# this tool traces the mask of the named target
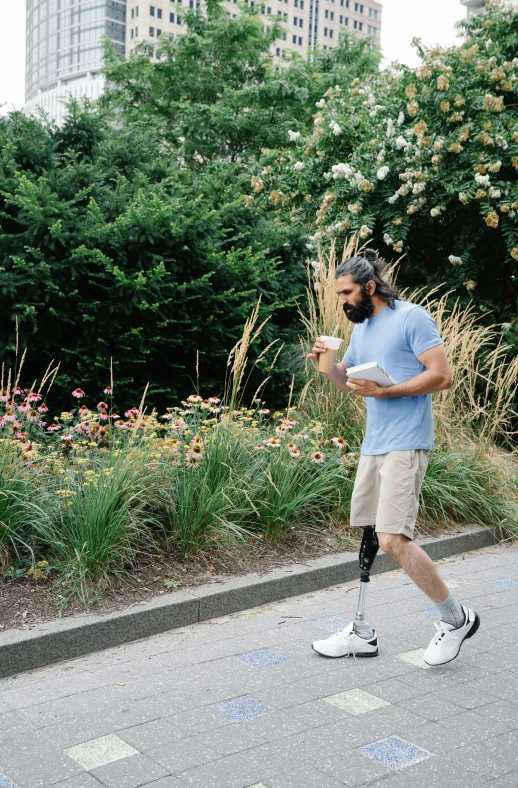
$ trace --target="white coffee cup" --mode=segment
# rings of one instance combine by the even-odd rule
[[[319,359],[318,363],[319,371],[326,373],[329,373],[336,362],[338,351],[343,342],[343,341],[340,337],[321,336],[319,340],[323,341],[327,348],[325,352],[319,354]]]

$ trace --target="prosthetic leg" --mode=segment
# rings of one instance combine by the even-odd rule
[[[370,581],[370,573],[379,548],[378,540],[375,531],[374,525],[364,527],[362,542],[359,555],[360,575],[360,592],[359,596],[358,607],[355,618],[355,622],[360,622],[364,621],[365,613],[365,606],[367,585]]]

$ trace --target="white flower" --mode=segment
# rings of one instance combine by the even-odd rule
[[[430,214],[432,217],[436,217],[440,215],[440,207],[435,207],[430,210]]]
[[[387,201],[389,204],[394,204],[400,196],[398,192],[397,192],[389,198],[388,197]]]
[[[393,136],[394,132],[394,125],[393,120],[389,118],[387,122],[387,127],[386,134],[387,138],[389,138]]]
[[[510,212],[509,210],[508,216],[511,218],[515,218],[516,214],[516,212],[515,210],[511,210]]]
[[[326,106],[326,102],[324,98],[320,100],[315,104],[316,107],[321,109],[325,107]]]
[[[293,130],[288,130],[288,138],[290,142],[296,141],[300,138],[301,134],[300,132],[292,131]]]
[[[361,187],[363,183],[364,183],[366,179],[360,171],[359,171],[354,174],[353,178],[356,185],[356,186]]]
[[[508,143],[506,139],[504,137],[500,135],[496,135],[495,139],[497,144],[503,149],[506,150],[508,147]]]
[[[387,175],[391,169],[386,165],[382,167],[377,171],[377,178],[380,180],[384,180]]]
[[[400,126],[404,124],[405,120],[405,116],[403,112],[401,111],[398,116],[397,123]]]
[[[478,185],[488,187],[490,186],[490,179],[489,175],[483,175],[479,173],[476,173],[474,177],[475,180]]]
[[[299,161],[294,164],[293,168],[295,171],[299,171],[303,170],[305,166],[303,162]]]
[[[459,257],[452,255],[451,254],[448,258],[449,262],[453,265],[457,266],[462,264],[462,259]]]
[[[372,235],[373,230],[366,225],[362,225],[359,232],[359,235],[361,239],[365,239]]]
[[[385,233],[383,237],[383,239],[386,245],[391,245],[393,242],[393,240],[388,233]]]
[[[488,170],[493,173],[499,172],[500,168],[501,170],[502,163],[499,159],[498,161],[492,163],[488,165]]]
[[[350,165],[344,163],[340,163],[332,166],[333,178],[337,179],[338,178],[349,178],[353,175],[353,171]]]
[[[485,45],[487,51],[490,48],[493,42],[492,41],[490,38],[488,38]]]
[[[512,329],[512,324],[507,322],[503,323],[502,324],[501,329],[502,327],[502,332],[506,333]]]
[[[434,143],[434,150],[438,152],[439,151],[444,147],[444,140],[440,138],[438,138]]]
[[[183,136],[181,136],[178,138],[180,143],[186,142],[185,141],[185,137]]]
[[[338,123],[335,122],[332,126],[332,130],[334,135],[337,136],[341,134],[342,132],[342,130]]]
[[[459,201],[464,205],[468,203],[469,199],[467,195],[465,193],[461,192],[460,192],[458,196],[459,196]]]
[[[353,214],[355,215],[360,213],[361,211],[361,207],[360,203],[356,202],[347,206],[349,211]]]
[[[382,147],[379,152],[376,158],[376,160],[378,164],[382,164],[385,158],[385,151]]]
[[[501,190],[497,188],[493,187],[489,187],[489,195],[491,198],[495,198],[497,199],[501,197]]]
[[[415,195],[424,191],[426,187],[426,185],[424,182],[415,183],[412,190]]]
[[[397,137],[396,142],[396,147],[399,151],[400,149],[405,148],[406,149],[409,145],[408,141],[402,136],[401,135]]]

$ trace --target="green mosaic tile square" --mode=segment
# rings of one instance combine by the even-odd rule
[[[408,663],[427,670],[430,666],[425,663],[423,657],[426,650],[421,648],[397,654],[397,656],[399,659]]]
[[[82,743],[66,749],[64,752],[84,769],[89,770],[109,764],[120,759],[138,754],[138,750],[129,745],[115,734],[111,734]]]
[[[357,715],[390,705],[388,702],[362,690],[358,689],[354,689],[323,698],[324,701],[341,709],[353,715]]]

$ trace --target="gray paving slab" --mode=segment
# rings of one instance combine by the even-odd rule
[[[372,788],[462,788],[518,786],[518,636],[517,593],[493,584],[491,580],[516,576],[517,549],[493,547],[474,555],[440,563],[460,602],[469,597],[479,603],[483,622],[479,633],[465,644],[457,660],[440,668],[426,669],[398,658],[401,654],[425,647],[433,633],[433,619],[421,612],[433,606],[400,570],[371,578],[367,615],[378,631],[381,655],[373,660],[323,659],[309,648],[312,640],[328,636],[312,622],[332,616],[350,620],[357,602],[357,583],[352,582],[152,636],[141,641],[0,680],[0,770],[22,788],[96,788],[135,788],[146,785],[156,788],[246,788],[262,783],[267,788],[365,786]],[[358,748],[396,737],[434,754],[431,758],[397,772],[359,752]],[[100,748],[111,738],[134,749],[115,756],[108,750],[89,772],[66,755],[67,747]],[[270,712],[236,722],[212,706],[244,696],[272,708]],[[275,652],[286,661],[259,667],[236,658],[257,650]],[[357,707],[333,705],[323,699],[354,690]],[[372,709],[362,692],[374,697]]]

